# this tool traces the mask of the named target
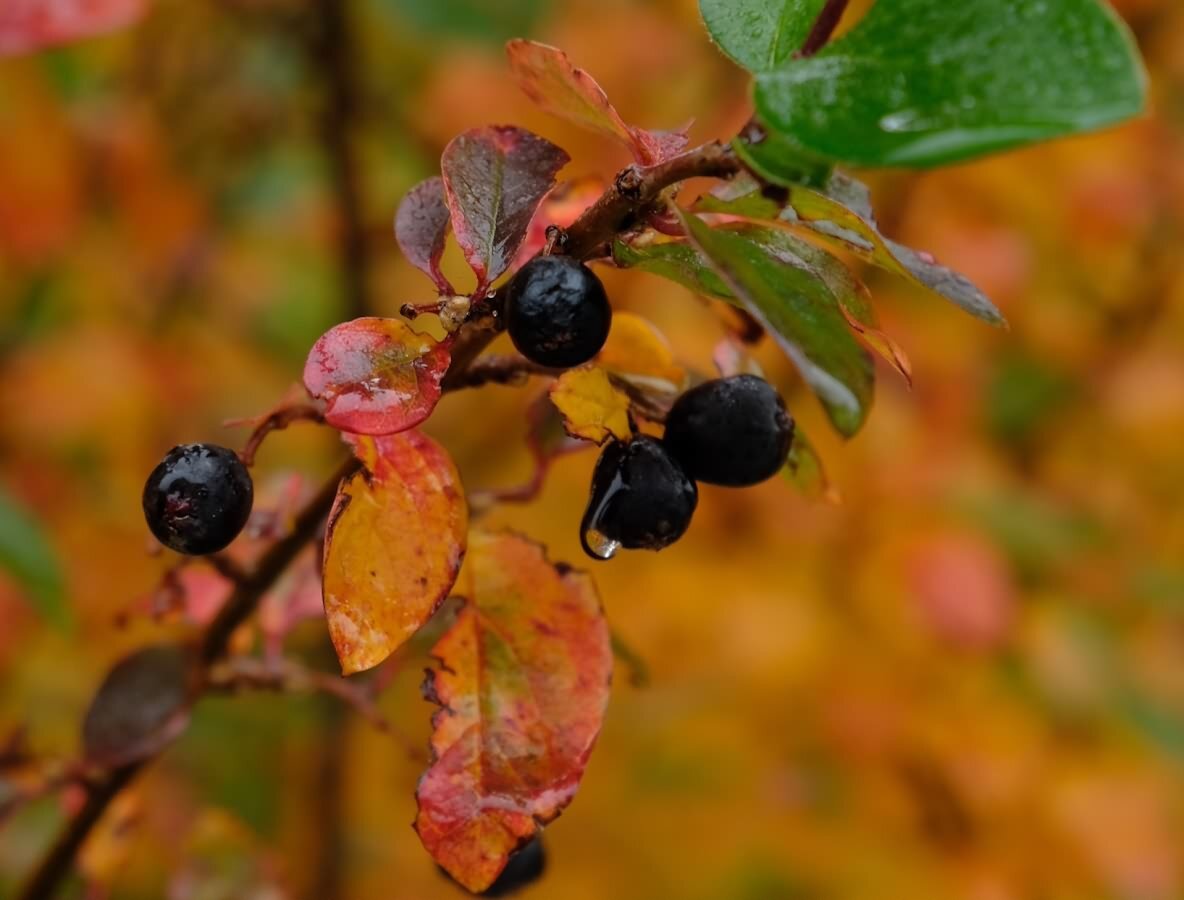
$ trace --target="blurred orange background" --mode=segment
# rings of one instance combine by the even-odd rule
[[[867,273],[885,327],[913,359],[914,389],[883,366],[869,426],[846,444],[829,432],[817,404],[771,347],[760,358],[819,449],[842,504],[810,503],[781,480],[741,492],[705,487],[691,534],[663,554],[625,553],[605,565],[584,560],[576,534],[595,453],[562,458],[537,503],[488,514],[547,543],[552,556],[593,569],[615,630],[649,665],[649,685],[636,689],[620,669],[605,728],[575,803],[546,833],[549,873],[527,896],[556,898],[1088,900],[1184,898],[1184,37],[1184,7],[1176,0],[1122,0],[1152,74],[1153,115],[1122,128],[931,173],[868,173],[884,231],[972,277],[1003,308],[1012,328],[998,331],[882,275]],[[267,411],[299,377],[306,349],[327,327],[350,316],[333,247],[339,228],[322,136],[323,76],[298,48],[306,4],[293,0],[158,0],[145,20],[126,32],[0,62],[0,484],[44,528],[65,585],[69,624],[47,622],[26,585],[0,571],[0,735],[23,726],[38,757],[76,756],[80,718],[102,673],[127,650],[191,626],[122,613],[151,590],[169,560],[151,555],[138,501],[145,474],[175,442],[244,439],[221,422]],[[425,644],[406,654],[381,703],[402,741],[321,697],[263,694],[204,700],[189,731],[116,806],[88,847],[70,897],[449,899],[460,892],[437,873],[411,829],[416,781],[432,708],[418,696]],[[692,0],[369,0],[351,5],[361,89],[354,139],[377,315],[430,297],[431,285],[399,256],[389,225],[401,195],[436,169],[443,144],[465,127],[520,123],[572,152],[565,176],[610,175],[626,162],[617,149],[538,112],[511,82],[500,42],[517,34],[555,43],[596,76],[629,121],[668,129],[693,118],[695,139],[730,136],[749,116],[746,79],[709,45]],[[448,395],[427,427],[454,455],[470,490],[512,485],[529,477],[524,412],[542,384]],[[615,305],[655,321],[688,364],[707,373],[720,322],[684,289],[644,273],[602,271]],[[256,475],[263,496],[279,496],[295,471],[315,486],[341,453],[331,431],[297,426],[268,440]],[[66,816],[70,796],[28,804],[0,825],[0,897],[13,892]],[[307,622],[289,640],[293,654],[332,669],[323,621]]]

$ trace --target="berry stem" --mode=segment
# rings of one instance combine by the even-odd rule
[[[796,56],[800,58],[807,58],[817,53],[830,39],[838,25],[848,5],[849,0],[828,0],[820,12],[810,32]]]

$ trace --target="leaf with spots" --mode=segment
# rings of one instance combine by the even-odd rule
[[[566,371],[551,385],[550,398],[563,417],[565,429],[571,436],[601,444],[611,436],[623,441],[628,439],[633,431],[629,416],[630,406],[629,396],[613,384],[605,370],[599,367],[585,367]]]
[[[475,294],[481,294],[510,266],[526,236],[534,213],[555,182],[555,176],[569,160],[567,153],[548,141],[523,129],[511,126],[491,126],[468,131],[454,138],[445,149],[441,162],[443,178],[454,233],[468,262],[479,280]]]
[[[584,70],[575,66],[563,51],[551,46],[518,38],[507,43],[507,52],[511,66],[524,92],[546,112],[590,130],[615,138],[625,145],[640,165],[655,165],[681,152],[686,148],[687,138],[684,132],[654,132],[628,125],[622,118],[598,83]]]
[[[575,794],[604,717],[612,669],[612,641],[592,579],[565,566],[549,563],[541,547],[516,534],[473,534],[468,560],[457,591],[466,598],[456,620],[432,651],[438,663],[425,680],[425,694],[442,708],[433,716],[433,763],[418,784],[416,829],[430,854],[452,877],[474,893],[493,884],[512,853],[564,810]]]
[[[348,433],[376,435],[396,433],[416,426],[431,414],[441,395],[440,383],[448,369],[450,357],[447,347],[425,334],[417,334],[401,319],[369,317],[342,323],[324,334],[314,345],[307,358],[303,377],[305,386],[311,395],[326,402],[325,422]]]
[[[413,187],[404,198],[396,212],[395,227],[396,239],[404,255],[414,266],[432,279],[440,293],[451,295],[456,292],[441,271],[440,266],[450,221],[450,215],[443,180],[434,176]]]
[[[451,591],[465,552],[468,512],[457,470],[446,452],[428,437],[414,430],[386,437],[354,439],[355,452],[364,467],[342,483],[328,521],[323,562],[323,597],[328,628],[344,673],[349,674],[373,667],[385,659],[428,620]]]

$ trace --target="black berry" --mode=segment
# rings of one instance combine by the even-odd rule
[[[603,451],[594,470],[589,504],[582,523],[581,532],[584,550],[595,558],[610,558],[617,548],[660,550],[675,542],[686,532],[697,504],[697,486],[659,440],[641,434],[627,442],[611,442]]]
[[[194,555],[213,553],[226,547],[244,527],[250,514],[253,500],[253,486],[249,473],[233,450],[210,444],[189,444],[173,448],[149,476],[144,489],[142,502],[147,524],[157,539],[176,552]]]
[[[533,259],[522,267],[511,282],[506,309],[508,331],[515,346],[525,357],[543,366],[565,368],[580,365],[592,359],[602,348],[609,334],[612,312],[602,282],[589,268],[577,260],[564,256],[541,256]]]
[[[676,401],[667,418],[664,443],[692,477],[701,482],[729,486],[747,486],[759,483],[775,475],[785,463],[793,437],[794,423],[777,391],[763,379],[753,375],[744,374],[707,382],[687,391]]]

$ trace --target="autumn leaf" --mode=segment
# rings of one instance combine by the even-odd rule
[[[304,384],[311,395],[326,402],[325,422],[341,430],[358,434],[382,435],[406,430],[417,425],[430,415],[441,395],[440,383],[450,364],[448,349],[428,335],[415,333],[404,321],[390,318],[367,317],[340,324],[323,335],[311,349],[304,370]]]
[[[467,509],[457,470],[447,453],[428,437],[414,430],[386,437],[354,439],[355,452],[364,467],[341,484],[327,524],[323,568],[323,597],[328,629],[345,675],[378,665],[428,620],[448,594],[454,584],[466,547]]]
[[[585,367],[566,371],[551,385],[550,398],[563,417],[565,430],[572,436],[601,444],[611,436],[626,441],[633,431],[629,416],[630,399],[623,391],[613,385],[606,371],[598,367]]]
[[[422,182],[411,189],[404,198],[396,212],[395,227],[396,239],[404,255],[413,265],[432,279],[441,294],[451,295],[456,292],[441,272],[440,265],[450,220],[450,215],[443,180],[437,176]]]
[[[146,0],[5,0],[0,6],[0,57],[19,54],[103,34],[128,26],[142,17],[147,8]]]
[[[841,503],[841,494],[830,482],[822,462],[821,458],[799,426],[795,429],[794,437],[786,463],[782,470],[783,477],[798,490],[806,499],[814,501],[822,500],[835,505]]]
[[[105,767],[117,767],[149,757],[157,753],[183,732],[188,723],[190,710],[198,689],[186,647],[175,644],[161,644],[143,648],[122,659],[110,670],[88,708],[83,724],[83,752],[88,762]]]
[[[479,280],[475,294],[481,294],[509,267],[525,237],[536,209],[555,183],[555,176],[569,160],[567,153],[548,141],[523,129],[511,126],[492,126],[468,131],[454,138],[444,150],[441,165],[453,230],[468,262]]]
[[[541,547],[516,534],[473,534],[461,589],[466,601],[452,626],[432,650],[438,664],[425,681],[425,695],[442,708],[433,716],[433,763],[418,784],[416,829],[429,853],[456,880],[474,893],[488,887],[503,869],[511,852],[534,837],[540,827],[558,816],[573,798],[602,723],[608,699],[612,667],[611,642],[603,611],[589,576],[547,561]]]
[[[526,237],[518,251],[513,267],[518,268],[545,248],[547,241],[547,231],[552,226],[565,229],[571,226],[602,194],[605,188],[604,181],[598,176],[591,175],[578,178],[560,184],[553,189],[542,202],[532,218]]]
[[[676,393],[686,383],[687,373],[677,362],[666,338],[651,322],[636,314],[623,312],[614,314],[611,330],[605,345],[596,358],[597,365],[619,377],[639,386],[665,393]]]
[[[517,39],[506,44],[511,67],[524,91],[536,104],[549,113],[583,127],[615,138],[624,144],[641,165],[655,165],[681,152],[687,145],[686,134],[681,132],[652,132],[626,124],[600,86],[586,71],[575,66],[561,49],[528,40]]]

